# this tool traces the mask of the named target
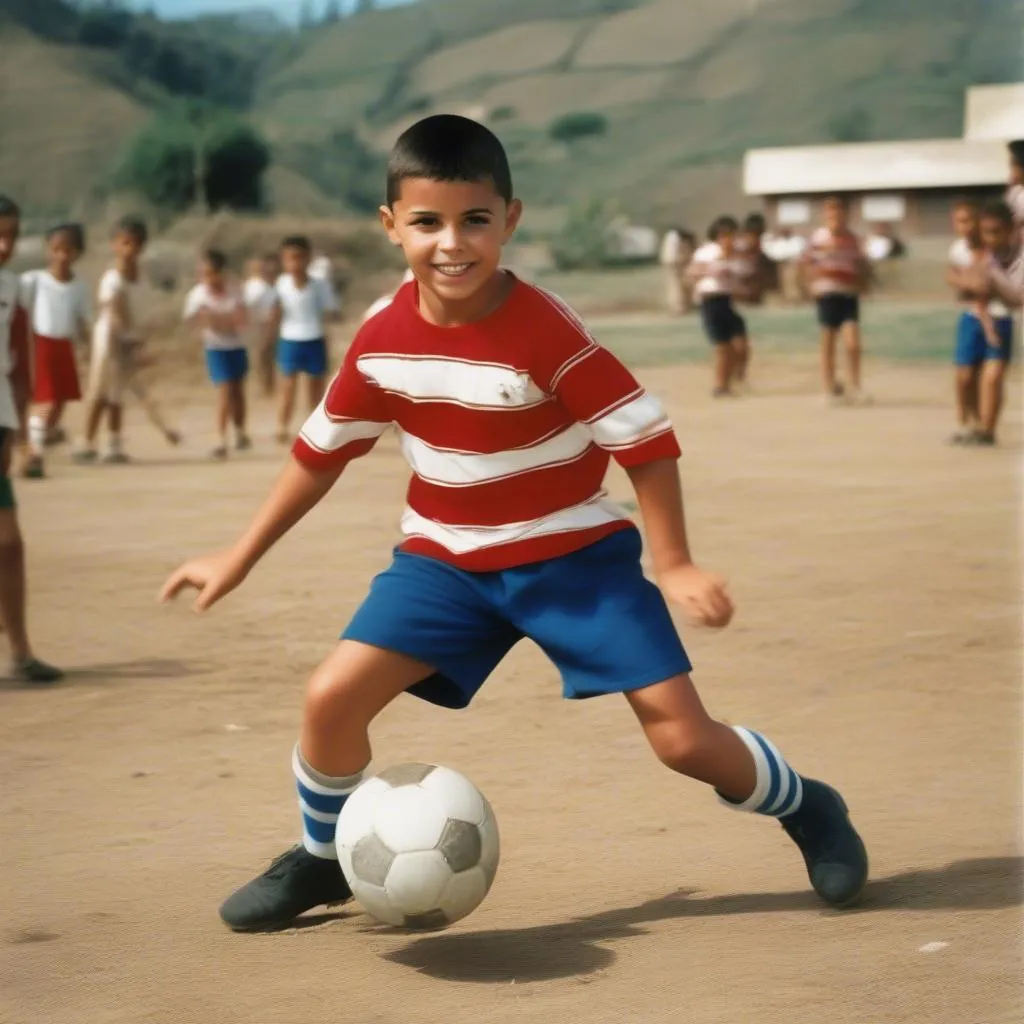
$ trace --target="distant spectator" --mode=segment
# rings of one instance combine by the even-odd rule
[[[696,247],[696,239],[693,234],[680,227],[671,227],[663,237],[659,257],[659,261],[664,269],[666,292],[666,302],[670,311],[677,314],[689,313],[694,308],[692,283],[686,278],[686,270],[692,260]]]
[[[871,226],[870,232],[865,241],[865,253],[871,262],[879,262],[887,260],[902,258],[906,256],[906,248],[904,244],[895,234],[891,224],[879,223]]]

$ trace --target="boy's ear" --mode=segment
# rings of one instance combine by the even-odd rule
[[[523,211],[523,205],[520,199],[514,199],[507,204],[506,213],[505,229],[503,236],[503,243],[506,243],[514,233],[521,219]]]
[[[397,246],[401,246],[401,241],[395,228],[395,216],[393,210],[388,205],[381,205],[378,210],[378,214],[380,221],[392,244]]]

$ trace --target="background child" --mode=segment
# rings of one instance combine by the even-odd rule
[[[1024,140],[1015,140],[1008,143],[1009,159],[1009,184],[1005,198],[1007,204],[1011,209],[1019,240],[1024,242]]]
[[[303,236],[292,236],[285,239],[281,247],[282,273],[275,284],[278,306],[276,321],[279,339],[277,347],[277,368],[282,379],[278,419],[277,441],[288,444],[295,401],[297,379],[300,375],[306,378],[308,408],[316,407],[323,395],[327,370],[326,320],[336,320],[339,307],[334,291],[326,280],[311,277],[308,272],[311,255],[311,242]]]
[[[951,438],[951,443],[960,444],[971,440],[979,425],[979,389],[980,373],[988,346],[1000,345],[1000,339],[987,301],[973,298],[971,293],[958,288],[957,295],[962,307],[958,321],[954,356],[955,374],[955,388],[958,428]],[[969,199],[960,199],[952,210],[952,225],[956,239],[950,247],[947,281],[956,287],[959,270],[980,265],[988,261],[986,251],[981,242],[979,223],[979,203]]]
[[[859,404],[869,400],[861,387],[861,369],[860,296],[868,282],[870,269],[859,239],[848,227],[848,202],[842,195],[825,198],[823,205],[823,226],[812,233],[801,260],[804,273],[809,279],[809,289],[816,302],[818,320],[821,330],[821,374],[826,399],[831,402],[846,400]],[[847,358],[847,385],[840,384],[836,375],[836,343],[840,337],[843,341]]]
[[[26,625],[26,573],[24,544],[18,521],[12,484],[9,473],[13,442],[23,432],[30,393],[29,331],[27,314],[19,302],[19,279],[4,267],[12,255],[20,230],[20,210],[12,200],[0,195],[0,630],[6,634],[11,648],[11,677],[25,682],[50,683],[59,680],[63,674],[60,670],[36,658],[31,648]]]
[[[86,418],[83,438],[73,457],[75,461],[87,463],[97,461],[96,440],[102,420],[106,415],[109,434],[103,461],[114,464],[128,462],[122,440],[124,393],[129,390],[138,397],[150,419],[173,446],[180,443],[180,433],[168,426],[137,373],[150,362],[142,353],[144,341],[140,331],[144,302],[139,260],[149,237],[145,222],[129,215],[117,223],[112,236],[113,265],[102,275],[98,288],[98,316],[93,330]]]
[[[741,258],[736,249],[738,222],[730,216],[719,216],[708,229],[709,242],[697,249],[686,274],[695,282],[695,293],[699,299],[701,316],[706,335],[713,348],[713,397],[726,397],[734,394],[733,383],[744,384],[749,356],[749,345],[745,319],[735,311],[734,298],[746,293],[741,278]]]
[[[79,224],[62,224],[47,232],[47,269],[26,272],[21,278],[21,303],[27,312],[34,341],[34,367],[33,400],[40,408],[29,418],[28,431],[29,454],[23,469],[23,476],[37,478],[44,476],[44,447],[63,439],[60,423],[67,403],[80,400],[81,394],[76,359],[76,343],[85,344],[92,320],[91,306],[87,289],[83,281],[74,274],[74,266],[86,248],[84,231]]]
[[[1005,375],[1012,355],[1013,313],[1024,305],[1024,253],[1015,228],[1012,210],[1004,201],[994,201],[983,207],[979,219],[979,236],[986,255],[980,264],[950,270],[948,281],[973,300],[987,302],[998,340],[993,346],[979,329],[973,337],[974,348],[971,354],[980,364],[978,427],[965,438],[962,443],[989,447],[996,443],[996,432],[1003,404]]]
[[[223,252],[211,248],[204,253],[199,269],[200,281],[189,291],[184,308],[184,317],[187,323],[199,331],[204,344],[208,373],[219,394],[217,414],[217,443],[210,455],[216,459],[225,459],[228,453],[228,424],[234,424],[237,450],[247,450],[252,445],[245,429],[246,421],[245,381],[249,368],[248,355],[243,334],[247,320],[243,295],[226,277],[227,259]]]
[[[277,302],[275,284],[281,270],[277,253],[270,253],[249,261],[243,292],[250,328],[250,340],[255,352],[257,370],[263,394],[268,397],[273,394],[275,379],[275,350],[277,339],[277,326],[274,313]]]

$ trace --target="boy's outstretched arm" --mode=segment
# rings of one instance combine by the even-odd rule
[[[199,611],[205,610],[237,587],[266,552],[310,511],[325,496],[343,471],[343,464],[326,468],[312,468],[292,458],[286,466],[248,528],[231,548],[186,562],[169,577],[160,594],[161,601],[168,601],[189,586],[199,591],[194,607]]]
[[[718,577],[699,568],[693,563],[687,540],[682,492],[676,460],[668,457],[625,468],[637,497],[645,528],[647,542],[658,584],[668,600],[681,605],[693,619],[705,625],[721,628],[727,625],[733,616],[734,608],[723,581]]]

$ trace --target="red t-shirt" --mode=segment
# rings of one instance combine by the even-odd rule
[[[611,455],[625,468],[681,454],[673,430],[659,402],[645,391],[613,354],[599,346],[573,311],[552,294],[517,280],[503,306],[479,322],[445,329],[429,323],[419,314],[417,283],[404,284],[390,305],[362,325],[325,397],[304,425],[292,451],[297,460],[317,469],[336,466],[368,452],[388,426],[395,424],[413,474],[402,519],[403,550],[431,556],[473,571],[496,570],[568,554],[631,524],[625,512],[607,500],[602,484]]]

